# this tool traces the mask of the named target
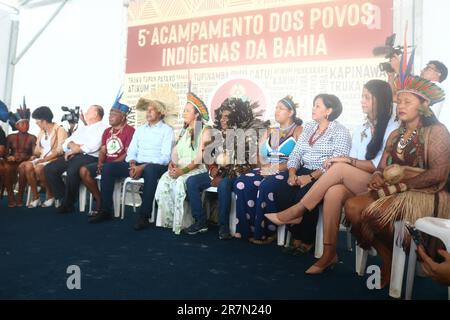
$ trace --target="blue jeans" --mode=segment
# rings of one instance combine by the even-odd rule
[[[203,173],[192,176],[187,179],[186,183],[188,199],[192,210],[192,216],[194,217],[195,221],[206,222],[206,213],[203,209],[201,199],[201,192],[210,187],[211,187],[211,180],[208,173]],[[219,213],[219,225],[229,227],[229,217],[231,206],[231,201],[232,189],[235,179],[235,178],[225,177],[220,180],[217,190],[218,191]]]
[[[113,162],[105,164],[102,171],[101,188],[101,208],[108,212],[112,212],[112,207],[113,203],[112,196],[114,187],[114,183],[116,179],[129,177],[129,164],[126,162]],[[167,171],[167,166],[158,164],[147,164],[145,167],[141,177],[144,179],[144,184],[143,191],[141,196],[142,202],[139,213],[142,218],[149,218],[151,215],[154,196],[159,178]]]

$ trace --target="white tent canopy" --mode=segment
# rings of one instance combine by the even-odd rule
[[[25,94],[28,106],[32,109],[42,105],[51,107],[58,122],[62,115],[61,106],[73,107],[78,105],[85,108],[92,104],[100,104],[108,111],[122,83],[125,68],[127,13],[128,1],[119,0],[0,0],[0,19],[2,34],[0,41],[1,86],[0,98],[14,110],[21,102]],[[32,123],[31,132],[36,133],[37,129]]]
[[[0,99],[4,101],[14,110],[21,102],[25,94],[28,106],[32,109],[42,105],[51,107],[58,121],[61,117],[60,107],[64,105],[71,107],[79,105],[84,108],[92,104],[100,104],[108,111],[123,81],[126,57],[127,17],[128,0],[0,0]],[[441,60],[450,67],[450,45],[442,36],[442,31],[450,29],[450,19],[446,16],[450,9],[450,2],[446,0],[394,0],[394,30],[400,40],[407,20],[412,39],[411,43],[417,47],[415,60],[416,74],[428,60]],[[443,83],[446,92],[450,92],[450,79]],[[37,129],[32,123],[31,131],[35,133]],[[447,106],[448,116],[450,122],[450,106]]]

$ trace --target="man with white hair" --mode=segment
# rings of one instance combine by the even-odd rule
[[[58,203],[62,204],[58,207],[57,212],[61,214],[73,212],[75,200],[78,193],[80,182],[80,178],[79,171],[81,167],[90,163],[97,162],[101,144],[102,134],[108,125],[102,123],[104,112],[103,108],[98,105],[91,105],[88,109],[84,116],[87,126],[81,126],[69,137],[65,141],[62,146],[65,154],[56,160],[48,164],[44,168],[44,174],[54,193]],[[66,183],[62,180],[62,173],[67,172]]]

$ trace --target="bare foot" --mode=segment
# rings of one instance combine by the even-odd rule
[[[15,197],[9,197],[8,195],[8,206],[9,208],[13,208],[16,207],[16,202],[14,198]]]

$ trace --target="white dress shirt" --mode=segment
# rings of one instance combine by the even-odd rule
[[[99,152],[101,145],[102,135],[104,131],[108,126],[100,121],[93,124],[86,126],[79,126],[77,130],[69,137],[65,140],[62,146],[65,153],[69,151],[68,144],[71,142],[81,145],[81,149],[83,152],[83,154],[90,155],[95,157],[99,157]]]
[[[367,147],[370,142],[372,138],[372,133],[370,128],[366,123],[355,128],[353,132],[352,139],[352,145],[350,153],[350,157],[355,158],[359,160],[366,160]],[[376,169],[382,157],[383,153],[387,140],[389,136],[393,131],[399,127],[399,122],[396,122],[393,116],[388,123],[384,136],[383,140],[383,144],[381,148],[374,159],[372,159],[372,163]]]

